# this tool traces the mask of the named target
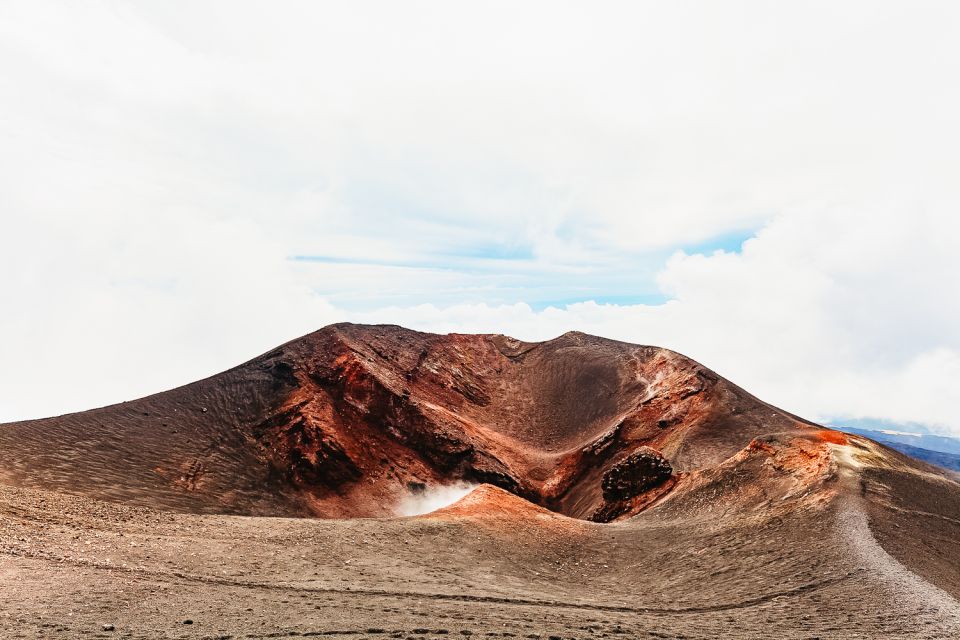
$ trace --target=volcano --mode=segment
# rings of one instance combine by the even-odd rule
[[[262,637],[335,634],[362,637],[494,636],[560,638],[617,637],[758,638],[960,637],[960,487],[956,476],[860,436],[830,430],[771,406],[689,358],[662,348],[629,344],[574,332],[537,344],[498,335],[428,334],[396,327],[337,324],[300,338],[224,373],[147,398],[72,415],[0,425],[0,624],[7,636]],[[405,501],[451,487],[476,487],[458,501],[422,515],[401,518]]]

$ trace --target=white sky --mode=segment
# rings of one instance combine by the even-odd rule
[[[572,329],[681,350],[774,404],[815,419],[855,417],[919,423],[960,436],[960,123],[960,5],[953,2],[659,2],[595,3],[46,2],[0,2],[0,421],[45,416],[138,397],[210,375],[328,323],[343,320],[392,322],[426,330],[499,332],[540,340]]]

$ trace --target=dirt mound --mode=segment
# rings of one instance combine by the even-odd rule
[[[534,504],[494,485],[484,484],[479,486],[462,498],[452,504],[420,517],[443,518],[495,518],[515,520],[530,519],[573,520]]]

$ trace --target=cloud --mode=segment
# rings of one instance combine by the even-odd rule
[[[548,339],[568,330],[580,330],[626,341],[668,347],[691,356],[768,401],[810,418],[869,417],[922,423],[960,435],[960,420],[955,411],[960,395],[956,384],[960,353],[960,307],[949,283],[960,282],[960,261],[951,247],[958,227],[951,217],[879,205],[867,213],[801,209],[775,218],[737,253],[687,254],[678,251],[666,264],[657,279],[672,299],[663,305],[605,305],[588,302],[536,311],[527,305],[458,305],[442,308],[430,305],[380,310],[358,316],[365,321],[395,322],[432,331],[501,332],[529,340]]]
[[[960,91],[950,79],[960,74],[960,49],[954,36],[960,10],[953,3],[732,3],[613,3],[587,10],[576,3],[287,3],[277,8],[239,2],[195,2],[187,10],[156,3],[60,3],[37,0],[0,6],[0,224],[0,362],[0,420],[35,417],[137,397],[214,373],[334,320],[376,320],[444,331],[482,330],[543,339],[572,329],[675,348],[689,354],[766,399],[812,417],[851,415],[929,422],[960,433],[960,418],[953,417],[958,341],[958,169]]]

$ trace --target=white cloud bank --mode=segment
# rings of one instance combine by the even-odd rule
[[[960,435],[960,322],[960,298],[952,292],[960,278],[960,264],[953,250],[953,223],[933,215],[902,216],[877,209],[868,214],[805,211],[778,217],[744,245],[742,253],[674,254],[660,274],[659,282],[674,298],[661,306],[615,306],[588,302],[536,312],[524,304],[507,306],[467,305],[439,308],[428,305],[402,309],[388,309],[360,316],[364,321],[389,321],[434,331],[501,332],[532,340],[549,338],[572,329],[624,340],[668,347],[694,357],[762,398],[808,418],[873,417],[905,422],[922,422]]]
[[[609,3],[600,8],[561,3],[240,3],[55,3],[35,0],[0,4],[0,405],[0,421],[36,417],[137,397],[208,375],[332,321],[380,321],[439,331],[491,331],[542,340],[571,329],[678,349],[764,398],[807,417],[847,416],[923,422],[960,435],[960,207],[959,44],[960,8],[954,3]],[[739,252],[697,252],[690,248],[748,230],[756,233]],[[589,300],[640,299],[670,298],[662,305],[598,304]],[[584,301],[541,309],[550,300]]]

